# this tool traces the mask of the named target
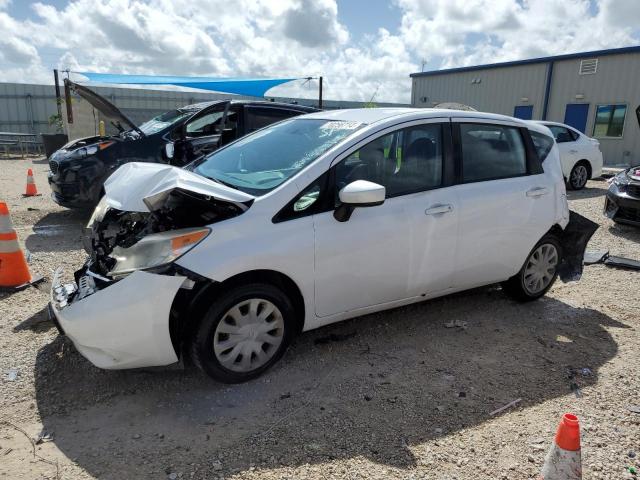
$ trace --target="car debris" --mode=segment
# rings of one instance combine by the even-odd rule
[[[44,429],[33,439],[34,444],[37,445],[48,442],[53,441],[53,432],[50,432]]]
[[[444,324],[444,327],[449,329],[450,328],[459,328],[463,330],[466,330],[467,326],[467,322],[462,321],[460,320],[456,319],[451,321]]]
[[[16,368],[12,368],[8,370],[7,375],[7,380],[12,382],[17,380],[18,376],[20,372],[19,369]]]
[[[615,256],[609,254],[609,251],[585,251],[584,264],[587,265],[603,264],[611,267],[632,270],[640,270],[640,261],[623,257]]]

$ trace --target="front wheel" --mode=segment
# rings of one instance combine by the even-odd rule
[[[588,167],[582,162],[575,164],[572,169],[569,178],[569,186],[574,190],[579,190],[585,187],[586,184],[589,177]]]
[[[231,289],[223,293],[215,302],[201,321],[191,346],[191,355],[194,363],[212,378],[225,383],[240,383],[257,377],[274,364],[284,353],[291,341],[294,330],[294,309],[290,300],[280,289],[267,284],[250,284]]]
[[[551,287],[555,281],[558,275],[558,267],[562,259],[562,250],[559,242],[555,236],[551,235],[545,235],[536,245],[530,253],[522,268],[518,273],[502,284],[503,289],[505,293],[518,301],[524,302],[534,300],[544,295]]]

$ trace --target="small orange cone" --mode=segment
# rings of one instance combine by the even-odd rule
[[[576,415],[568,413],[563,416],[559,426],[552,446],[546,457],[544,465],[541,473],[540,480],[578,480],[582,478],[580,437],[579,422]]]
[[[37,196],[38,194],[36,185],[34,180],[32,168],[28,168],[27,176],[26,191],[24,196]]]
[[[9,287],[12,289],[20,289],[43,279],[41,278],[33,279],[29,271],[26,260],[19,246],[17,239],[17,234],[13,228],[8,208],[5,202],[0,202],[0,288]]]

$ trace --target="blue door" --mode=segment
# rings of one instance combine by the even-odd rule
[[[567,104],[565,114],[564,123],[580,131],[580,132],[585,133],[588,114],[589,108],[589,104]]]
[[[533,107],[532,105],[523,105],[519,106],[514,107],[514,117],[517,118],[525,120],[530,120],[532,119]]]

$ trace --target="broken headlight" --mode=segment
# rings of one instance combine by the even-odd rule
[[[117,261],[110,274],[117,276],[127,274],[136,270],[153,268],[173,262],[194,247],[210,233],[209,228],[190,228],[151,234],[146,236],[135,244],[127,248],[116,246],[109,256]]]

